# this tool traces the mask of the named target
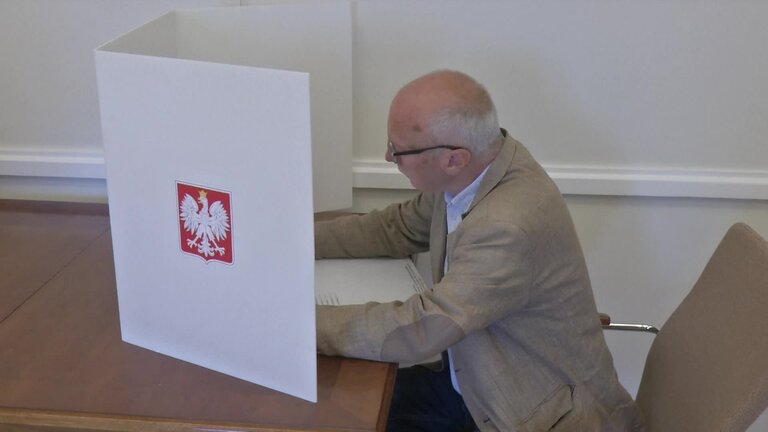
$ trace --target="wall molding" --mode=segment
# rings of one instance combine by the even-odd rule
[[[575,165],[550,165],[544,164],[544,168],[555,181],[562,192],[567,195],[594,195],[707,198],[768,200],[768,170],[731,170],[717,169],[705,170],[642,168]],[[401,174],[393,164],[380,161],[359,159],[354,161],[353,172],[353,185],[357,188],[401,189],[413,189],[408,180]]]
[[[768,170],[742,170],[710,169],[706,170],[645,168],[573,165],[545,165],[543,165],[565,195],[595,195],[745,199],[768,200]],[[44,149],[18,150],[0,148],[0,176],[39,177],[81,179],[105,179],[105,165],[103,151],[86,148],[65,151]],[[411,190],[412,186],[393,164],[380,160],[354,159],[353,164],[353,187],[363,189],[382,189]]]
[[[106,175],[103,150],[84,147],[66,150],[40,149],[33,148],[21,150],[0,148],[0,175],[13,176],[68,178],[93,179],[104,179]]]

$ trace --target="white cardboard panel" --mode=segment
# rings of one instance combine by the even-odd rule
[[[144,26],[141,32],[135,32],[104,46],[105,50],[210,62],[306,72],[310,75],[314,199],[315,212],[352,207],[352,37],[350,4],[346,2],[298,3],[229,8],[206,8],[178,10]],[[173,38],[166,37],[169,31],[173,32]]]
[[[237,16],[225,10],[185,11],[181,21],[179,55],[185,58],[205,59],[228,56],[230,61],[247,65],[309,72],[311,99],[315,210],[320,211],[352,207],[352,35],[350,6],[346,3],[314,3],[281,4],[239,8]],[[220,28],[228,28],[228,32],[221,32]]]
[[[166,28],[177,26],[180,15],[171,13],[96,51],[96,58],[122,334],[125,341],[315,402],[316,398],[316,352],[315,341],[310,109],[309,76],[305,73],[173,58],[175,46],[163,37],[179,34]],[[227,191],[231,197],[231,233],[234,261],[230,266],[181,252],[176,181]],[[160,56],[137,53],[148,47]]]

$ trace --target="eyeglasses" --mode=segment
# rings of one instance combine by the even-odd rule
[[[391,141],[388,141],[387,144],[388,152],[394,163],[398,163],[397,157],[401,156],[419,154],[430,150],[442,148],[453,150],[462,149],[465,147],[452,146],[448,145],[438,145],[430,147],[418,149],[401,151],[395,151],[395,150]]]

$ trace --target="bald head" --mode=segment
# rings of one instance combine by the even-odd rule
[[[488,93],[484,87],[468,75],[456,71],[442,70],[424,75],[407,84],[397,93],[390,107],[389,120],[390,131],[395,128],[410,135],[426,145],[450,145],[467,148],[478,156],[483,155],[500,137],[498,121],[494,105]]]

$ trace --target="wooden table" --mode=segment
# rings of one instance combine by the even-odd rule
[[[318,403],[314,404],[250,383],[121,342],[108,212],[106,205],[12,201],[0,201],[0,430],[5,431],[208,431],[383,431],[396,370],[396,365],[358,360],[324,357],[318,357]]]

